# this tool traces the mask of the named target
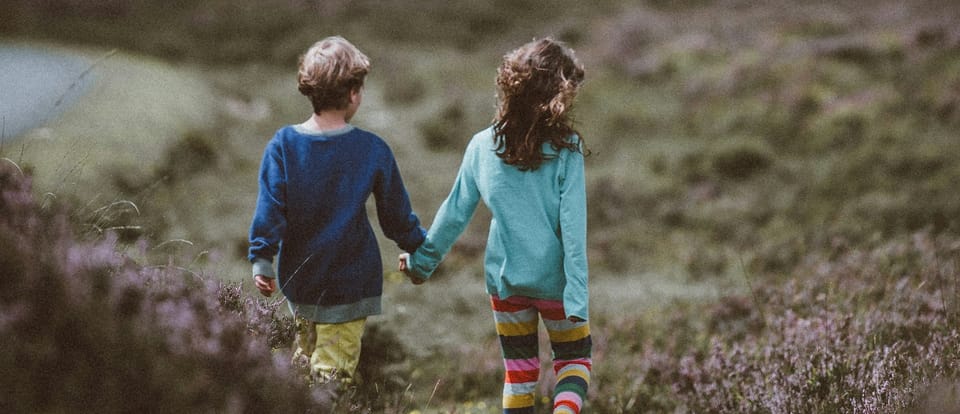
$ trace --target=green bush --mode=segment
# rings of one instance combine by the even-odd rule
[[[465,134],[465,111],[461,102],[453,102],[445,105],[437,116],[421,122],[418,127],[426,147],[435,151],[446,151],[458,149],[462,149],[464,145],[462,138]]]
[[[157,168],[156,175],[158,179],[176,181],[216,167],[219,151],[212,140],[202,132],[192,131],[184,135],[167,149],[163,159]]]
[[[742,180],[763,172],[769,168],[773,163],[773,159],[770,152],[756,145],[746,144],[725,146],[712,154],[711,163],[711,167],[712,171],[721,177],[737,180]]]

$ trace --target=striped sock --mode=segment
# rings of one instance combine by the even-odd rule
[[[503,397],[503,413],[508,414],[533,414],[535,402],[534,393],[536,387],[540,368],[538,335],[539,319],[543,319],[550,338],[557,381],[554,393],[554,414],[579,414],[587,395],[592,365],[591,352],[592,345],[589,322],[571,322],[565,317],[562,301],[515,297],[502,300],[492,295],[491,300],[506,370]]]
[[[535,403],[534,394],[540,371],[539,346],[537,333],[539,322],[537,311],[534,307],[501,301],[495,295],[491,300],[505,367],[505,376],[503,394],[503,413],[508,414],[522,414],[533,413]]]
[[[590,373],[587,365],[571,364],[563,368],[558,373],[558,381],[555,389],[554,402],[554,413],[566,413],[579,414],[581,408],[585,399],[588,386]]]
[[[591,354],[592,343],[588,322],[571,322],[565,319],[545,317],[544,322],[549,333],[554,355],[554,370],[557,375],[557,382],[554,393],[554,413],[573,414],[579,414],[587,395],[592,365]]]

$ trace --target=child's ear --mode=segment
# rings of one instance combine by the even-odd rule
[[[350,97],[351,103],[356,103],[361,99],[362,91],[362,87],[358,87],[353,89],[352,89],[350,93]]]

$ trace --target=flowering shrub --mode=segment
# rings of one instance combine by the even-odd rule
[[[955,259],[960,240],[945,236],[937,238],[922,233],[865,250],[852,250],[835,257],[812,255],[786,279],[772,276],[754,282],[755,300],[745,309],[743,298],[729,298],[701,307],[674,307],[674,319],[697,322],[707,315],[700,342],[646,343],[628,368],[631,378],[605,374],[598,376],[607,388],[593,405],[600,412],[635,412],[758,413],[894,413],[926,406],[960,408],[953,385],[960,376],[960,331],[957,327],[960,293],[960,272]],[[675,336],[690,335],[683,323],[669,322]],[[617,332],[643,331],[619,326]]]
[[[74,236],[65,214],[34,204],[29,179],[5,160],[0,160],[0,278],[4,283],[0,295],[0,381],[5,396],[0,399],[0,411],[5,412],[289,412],[324,411],[308,390],[297,378],[283,357],[273,356],[267,342],[257,336],[279,340],[286,328],[272,316],[276,306],[248,301],[240,317],[222,304],[240,302],[224,298],[238,291],[165,267],[144,267],[122,253],[116,237],[108,235],[91,241],[80,241]]]
[[[221,309],[234,312],[241,316],[246,324],[248,333],[262,339],[273,349],[286,348],[293,342],[295,333],[295,324],[292,318],[283,314],[280,310],[283,301],[277,300],[270,302],[252,298],[244,293],[241,284],[218,282],[217,297]]]

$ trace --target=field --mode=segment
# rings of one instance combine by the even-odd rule
[[[355,124],[384,136],[394,150],[416,210],[427,225],[449,189],[468,138],[493,118],[495,68],[504,53],[534,37],[550,35],[569,43],[587,66],[587,82],[576,104],[575,120],[593,155],[587,158],[592,324],[596,365],[588,410],[600,413],[959,412],[960,364],[960,196],[960,6],[948,1],[619,1],[407,2],[270,0],[247,4],[224,1],[16,1],[0,24],[0,41],[81,56],[90,66],[91,88],[48,124],[2,143],[0,161],[32,176],[32,205],[43,221],[63,210],[76,245],[122,252],[141,269],[160,270],[196,309],[206,300],[227,316],[241,315],[254,343],[272,342],[276,359],[284,359],[285,306],[253,296],[244,254],[262,148],[277,127],[306,119],[310,109],[293,84],[297,56],[318,38],[341,33],[369,54],[374,64]],[[399,251],[389,240],[381,239],[386,276],[385,315],[372,319],[363,369],[370,381],[349,404],[371,412],[498,413],[502,367],[480,269],[489,213],[481,209],[433,281],[415,288],[390,267]],[[225,368],[269,366],[252,350],[247,365],[225,361],[217,366],[176,359],[198,387]],[[71,413],[80,397],[66,396],[37,411],[26,396],[13,410]],[[208,411],[249,412],[256,404],[240,398],[212,398]],[[51,387],[84,384],[84,370],[60,382],[42,377]],[[300,407],[290,392],[270,400],[273,407]],[[257,393],[222,382],[222,394]],[[55,338],[29,337],[54,349],[65,346]],[[542,392],[548,395],[550,371],[545,365]],[[17,258],[17,266],[30,268],[31,258]],[[16,324],[0,319],[0,333]],[[126,351],[155,349],[134,343]],[[156,371],[156,386],[170,373]],[[0,302],[5,313],[19,302]],[[251,384],[253,374],[233,373]]]

